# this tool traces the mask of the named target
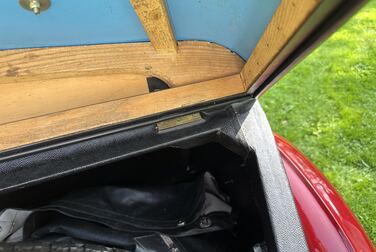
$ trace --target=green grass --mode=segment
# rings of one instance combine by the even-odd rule
[[[271,123],[273,130],[287,138],[310,158],[324,173],[344,198],[362,224],[372,240],[376,245],[376,0],[372,0],[357,14],[339,30],[281,80],[260,99]]]

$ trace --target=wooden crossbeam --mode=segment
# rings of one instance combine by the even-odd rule
[[[130,0],[130,1],[142,24],[153,46],[157,51],[164,52],[177,52],[177,45],[171,23],[170,22],[167,8],[164,0]]]
[[[0,51],[0,124],[2,124],[80,107],[148,93],[146,77],[151,76],[157,77],[163,80],[171,87],[176,87],[232,75],[239,73],[244,63],[242,59],[227,49],[217,45],[205,42],[192,42],[186,41],[180,43],[179,52],[173,58],[166,54],[161,54],[154,50],[150,43],[137,43],[102,45],[66,47],[23,49]]]
[[[85,76],[91,72],[107,74],[115,74],[119,73],[130,74],[138,74],[157,77],[163,80],[172,87],[184,85],[227,76],[239,73],[245,63],[240,57],[223,47],[212,43],[195,41],[181,41],[179,45],[179,53],[174,57],[156,52],[150,43],[134,43],[81,46],[22,49],[0,51],[0,90],[3,83],[10,83],[25,82],[70,77]]]
[[[126,74],[100,74],[87,74],[80,76],[23,82],[14,83],[0,84],[0,124],[16,121],[80,107],[137,95],[149,93],[146,77],[142,75]]]
[[[88,106],[19,121],[0,125],[0,151],[45,140],[85,131],[96,128],[123,122],[142,117],[209,101],[219,99],[237,94],[244,93],[244,87],[239,75],[239,74],[214,80],[202,82],[190,85],[168,89],[157,92],[126,98],[104,103]]]
[[[318,6],[320,4],[320,0],[282,0],[276,12],[273,16],[265,31],[245,65],[241,72],[241,76],[246,87],[250,88],[253,84],[271,63],[282,49],[284,48],[295,33],[302,25],[305,21]]]

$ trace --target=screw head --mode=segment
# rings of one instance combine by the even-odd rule
[[[37,0],[30,0],[29,7],[34,13],[34,14],[38,15],[40,12],[40,8],[41,6],[39,1]]]
[[[19,0],[19,4],[25,9],[31,11],[35,14],[37,15],[42,11],[47,10],[51,5],[51,1],[49,0]]]
[[[199,224],[200,228],[207,228],[211,226],[212,224],[212,222],[210,218],[206,217],[202,217]]]
[[[178,228],[179,227],[185,226],[185,222],[183,221],[179,221],[177,224]]]

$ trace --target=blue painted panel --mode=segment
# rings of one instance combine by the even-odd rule
[[[2,0],[2,13],[0,17],[0,50],[5,49],[93,44],[149,41],[141,25],[128,0],[52,0],[52,7],[38,16],[21,8],[16,0]],[[244,58],[248,57],[259,39],[279,4],[279,0],[166,0],[170,13],[177,40],[202,40],[214,42],[229,48]]]
[[[170,10],[170,15],[175,31],[176,37],[180,40],[204,40],[214,42],[223,45],[237,53],[244,58],[247,59],[259,40],[271,18],[279,4],[279,0],[198,0],[167,0],[168,6]]]

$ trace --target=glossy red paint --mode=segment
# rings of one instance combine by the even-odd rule
[[[275,139],[281,155],[291,187],[293,194],[306,236],[307,241],[310,251],[362,251],[366,252],[371,251],[376,251],[361,225],[342,198],[336,190],[310,160],[306,157],[286,140],[275,133]]]

